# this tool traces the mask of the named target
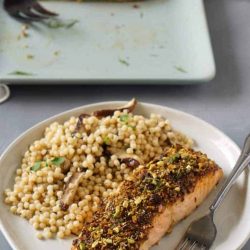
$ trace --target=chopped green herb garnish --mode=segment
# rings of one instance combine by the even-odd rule
[[[109,145],[110,143],[110,138],[106,136],[106,138],[105,136],[103,140],[106,145]]]
[[[75,19],[69,20],[63,20],[55,19],[51,19],[47,22],[47,26],[50,28],[56,29],[59,28],[68,28],[66,29],[73,27],[76,23],[80,22],[79,21]]]
[[[126,60],[119,58],[119,62],[127,66],[129,66],[129,64]]]
[[[36,161],[32,167],[30,168],[32,172],[33,171],[36,172],[39,168],[40,170],[41,164],[43,162],[39,161]]]
[[[26,76],[30,76],[35,75],[33,73],[17,70],[15,71],[11,72],[10,71],[9,75],[13,75]]]
[[[171,163],[177,162],[175,161],[177,160],[181,157],[180,154],[176,153],[176,154],[169,158],[168,162]]]
[[[58,56],[60,52],[59,50],[55,51],[54,52],[54,56]]]
[[[63,157],[58,157],[54,158],[52,161],[51,159],[51,163],[58,166],[62,164],[65,160],[65,158]]]
[[[124,123],[128,122],[129,117],[128,114],[123,114],[125,115],[122,115],[119,117],[121,122],[126,122]]]
[[[183,73],[187,73],[187,71],[181,67],[179,66],[174,66],[177,71],[178,69],[178,71]]]
[[[70,28],[74,26],[74,25],[80,21],[77,20],[70,20],[72,21],[68,22],[69,23],[65,25],[65,28]]]
[[[27,57],[27,59],[34,59],[34,55],[28,54]]]
[[[129,125],[127,126],[133,129],[134,132],[136,130],[136,126]]]

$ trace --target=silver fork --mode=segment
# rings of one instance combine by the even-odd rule
[[[177,246],[176,250],[196,250],[194,249],[208,250],[212,245],[215,239],[217,232],[217,230],[213,220],[214,213],[224,199],[227,194],[234,183],[237,177],[243,172],[250,162],[250,135],[248,135],[246,139],[240,156],[237,161],[235,166],[229,176],[226,180],[223,186],[217,195],[213,203],[209,208],[209,213],[205,216],[195,221],[190,225],[185,234],[183,238]]]
[[[37,0],[4,0],[4,1],[3,5],[5,10],[7,11],[9,15],[20,21],[25,22],[41,21],[48,18],[59,15],[46,9],[40,4],[39,4]]]

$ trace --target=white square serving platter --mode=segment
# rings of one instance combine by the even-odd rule
[[[91,82],[106,83],[129,83],[133,82],[144,83],[151,81],[162,83],[175,83],[184,81],[188,83],[209,81],[215,74],[215,66],[204,9],[203,0],[147,0],[139,2],[113,2],[89,0],[80,3],[63,1],[41,2],[45,7],[60,14],[60,18],[66,21],[72,19],[79,20],[72,28],[53,28],[37,23],[27,29],[28,37],[20,37],[22,24],[9,17],[4,10],[0,8],[0,81],[5,81],[9,83],[34,83],[38,82],[47,83],[52,81],[56,83],[65,83],[69,81],[76,83],[87,83]],[[1,6],[4,0],[0,0]]]

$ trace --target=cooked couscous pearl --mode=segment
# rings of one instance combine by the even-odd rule
[[[42,233],[38,232],[36,235],[38,239],[42,240],[43,238],[44,240],[44,237]]]
[[[9,189],[5,189],[5,203],[10,205],[11,212],[29,220],[35,229],[44,231],[37,234],[38,239],[50,238],[56,235],[58,238],[64,238],[72,234],[79,233],[84,221],[90,221],[93,213],[97,211],[101,198],[106,197],[116,189],[121,181],[129,177],[132,170],[122,163],[116,154],[111,155],[109,159],[104,155],[103,143],[118,149],[122,149],[128,154],[137,154],[144,162],[148,162],[154,157],[161,154],[165,145],[167,140],[184,145],[189,146],[193,142],[180,134],[171,130],[169,122],[157,115],[151,115],[149,119],[142,116],[129,114],[126,110],[122,112],[116,111],[113,116],[105,117],[101,119],[91,116],[83,119],[84,127],[83,132],[74,133],[79,118],[72,117],[67,121],[62,124],[55,122],[45,129],[44,137],[34,142],[25,153],[20,166],[16,171],[15,183],[13,190]],[[84,179],[77,190],[74,200],[67,211],[62,211],[60,207],[60,198],[62,197],[64,184],[82,166],[85,170]],[[63,168],[59,165],[52,163],[56,157],[63,157],[71,162],[69,171],[64,172]],[[31,171],[36,162],[40,162],[37,170]]]

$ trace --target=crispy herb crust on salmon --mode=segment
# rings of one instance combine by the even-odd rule
[[[85,224],[78,239],[74,240],[72,250],[101,249],[109,250],[138,249],[142,250],[149,249],[152,245],[156,244],[165,233],[170,230],[172,226],[192,212],[205,198],[212,189],[218,182],[222,175],[222,170],[217,166],[215,162],[207,158],[206,154],[178,146],[174,146],[167,149],[165,153],[160,158],[150,162],[145,166],[141,166],[136,169],[130,177],[130,179],[123,182],[115,193],[102,202],[99,210],[94,216],[93,221]]]

